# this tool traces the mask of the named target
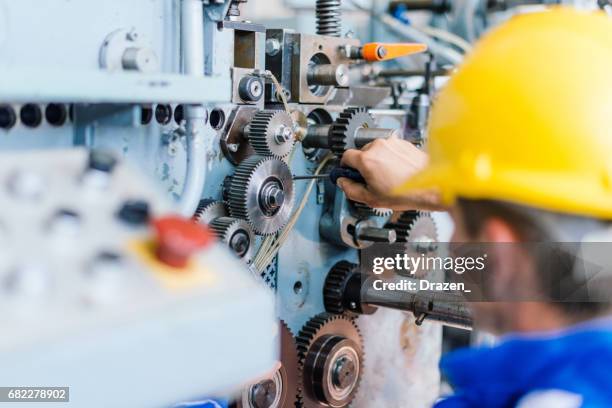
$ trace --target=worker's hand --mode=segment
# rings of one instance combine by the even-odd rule
[[[338,185],[345,193],[349,199],[362,203],[374,208],[389,208],[397,211],[414,209],[433,210],[442,209],[438,195],[432,192],[417,193],[405,196],[391,196],[392,191],[425,167],[428,161],[428,155],[416,147],[411,143],[394,137],[387,139],[379,139],[367,145],[362,150],[348,150],[343,155],[341,165],[354,168],[360,172],[366,181],[366,185],[344,178],[338,179]]]

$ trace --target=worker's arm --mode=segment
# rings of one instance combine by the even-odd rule
[[[413,209],[432,210],[442,210],[438,195],[433,192],[424,192],[403,196],[392,196],[392,191],[422,169],[428,162],[428,155],[417,148],[412,144],[398,138],[379,139],[367,145],[361,150],[349,150],[344,153],[341,165],[355,168],[362,174],[366,181],[367,185],[355,182],[345,178],[338,179],[338,184],[346,194],[349,199],[377,208],[390,208],[394,210],[409,210]]]

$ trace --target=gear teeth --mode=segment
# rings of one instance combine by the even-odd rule
[[[192,217],[193,221],[208,224],[215,218],[227,215],[226,203],[209,198],[200,200],[197,208]]]
[[[285,162],[271,156],[265,156],[254,155],[244,160],[236,169],[229,185],[228,194],[230,216],[246,220],[253,228],[256,234],[261,235],[272,235],[284,227],[290,218],[287,215],[286,219],[278,218],[278,214],[274,216],[277,223],[274,229],[270,230],[263,225],[254,221],[250,215],[250,209],[248,204],[249,192],[258,187],[253,184],[254,180],[254,176],[263,165],[270,161],[277,161],[285,173],[285,177],[291,182],[291,174]],[[291,197],[287,198],[284,205],[288,206],[293,205],[293,185],[289,190],[285,190],[290,192]],[[265,223],[273,222],[273,220],[269,219]],[[258,183],[264,179],[257,180]]]
[[[291,151],[295,140],[293,134],[291,139],[285,142],[280,144],[275,141],[275,136],[276,132],[280,126],[293,127],[293,120],[285,111],[262,110],[255,114],[248,126],[248,138],[249,142],[257,154],[265,156],[270,155],[276,158],[281,159],[285,158]]]
[[[396,243],[403,243],[408,242],[408,238],[409,232],[415,220],[421,215],[421,211],[412,210],[403,212],[395,222],[390,222],[385,225],[385,229],[386,228],[392,229],[396,231]]]
[[[344,314],[346,311],[343,305],[343,297],[345,285],[348,278],[353,272],[358,265],[345,261],[340,261],[332,267],[325,281],[324,288],[324,302],[325,308],[328,313],[339,314]]]
[[[232,178],[228,195],[229,199],[231,215],[237,218],[248,219],[248,209],[246,204],[247,198],[247,191],[250,184],[252,175],[264,161],[271,159],[255,155],[244,160],[236,169]]]
[[[254,233],[250,225],[245,220],[229,217],[221,217],[213,220],[209,225],[209,226],[221,241],[229,247],[231,238],[233,237],[236,232],[242,230],[248,235],[249,242],[249,246],[244,254],[240,258],[248,264],[252,261],[253,246],[255,241]]]
[[[273,406],[278,408],[301,407],[302,396],[301,393],[301,380],[295,338],[294,334],[289,328],[285,321],[280,320],[279,327],[280,333],[279,333],[281,353],[280,358],[281,365],[279,369],[281,373],[282,387],[276,391],[281,391],[280,400]],[[244,388],[239,398],[230,403],[229,407],[234,408],[252,408],[254,405],[250,399],[252,383]]]
[[[371,216],[385,217],[389,217],[393,214],[393,210],[386,208],[373,208],[361,203],[360,202],[351,202],[359,215],[368,217]]]
[[[214,220],[208,225],[215,233],[219,239],[225,242],[231,237],[227,234],[237,228],[242,227],[250,229],[247,223],[243,220],[235,218],[229,217],[222,217]]]
[[[320,313],[309,320],[305,324],[296,337],[297,346],[300,362],[299,366],[301,374],[302,386],[302,396],[296,403],[296,408],[305,407],[323,407],[327,405],[313,401],[304,391],[303,383],[304,379],[305,362],[308,351],[320,335],[335,334],[350,338],[358,344],[361,364],[360,375],[363,371],[363,362],[365,355],[363,348],[363,342],[360,330],[353,319],[346,316],[327,313]],[[352,399],[359,389],[360,379],[358,379],[355,385]],[[350,402],[349,400],[344,406],[349,406]],[[347,325],[350,325],[350,329]]]
[[[373,125],[373,121],[365,108],[361,107],[357,108],[348,108],[343,111],[332,125],[330,131],[330,136],[329,141],[330,149],[336,156],[341,157],[346,150],[355,147],[355,132],[364,124],[356,122],[366,122],[369,126]]]

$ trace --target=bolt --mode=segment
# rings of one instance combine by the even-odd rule
[[[280,126],[275,135],[274,139],[276,143],[280,145],[285,143],[289,141],[294,137],[294,133],[292,128],[288,126],[284,125],[283,125],[281,126]]]
[[[271,191],[271,192],[269,197],[272,207],[277,208],[282,206],[284,202],[284,197],[285,199],[284,192],[280,189],[276,188]]]
[[[261,209],[269,215],[274,215],[277,211],[284,203],[285,198],[285,194],[279,182],[271,181],[264,184],[261,189],[259,195],[259,201]]]
[[[134,30],[132,30],[126,34],[126,39],[130,41],[137,41],[139,36],[137,32]]]
[[[254,385],[251,390],[251,394],[250,398],[254,408],[267,408],[271,407],[275,399],[276,399],[277,389],[275,382],[271,380],[266,380]]]
[[[278,54],[281,48],[281,45],[279,41],[275,38],[270,38],[268,39],[267,39],[265,44],[266,54],[270,56],[274,56]]]
[[[334,368],[332,378],[333,384],[342,389],[346,389],[351,386],[354,382],[356,378],[356,368],[355,364],[353,360],[344,356],[337,360],[334,364]]]
[[[228,143],[230,144],[227,144],[227,148],[230,152],[234,153],[238,151],[239,149],[239,144],[232,143]]]
[[[382,59],[383,58],[384,58],[388,55],[388,51],[386,47],[382,46],[379,46],[377,50],[378,57]]]
[[[255,76],[248,75],[242,78],[239,83],[238,89],[239,95],[243,100],[253,102],[260,100],[263,95],[264,88],[261,79]]]
[[[246,254],[248,250],[250,245],[250,241],[249,236],[245,231],[241,230],[235,233],[231,238],[229,244],[230,247],[234,252],[237,256],[242,257]]]

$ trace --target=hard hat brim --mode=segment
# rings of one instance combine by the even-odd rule
[[[451,166],[438,165],[428,167],[392,191],[394,196],[404,196],[421,192],[434,192],[439,193],[442,205],[451,206],[458,197],[469,199],[485,199],[505,201],[552,211],[588,216],[612,221],[612,184],[606,188],[601,184],[589,182],[593,177],[557,172],[508,171],[498,171],[485,178],[479,178],[474,175]]]

